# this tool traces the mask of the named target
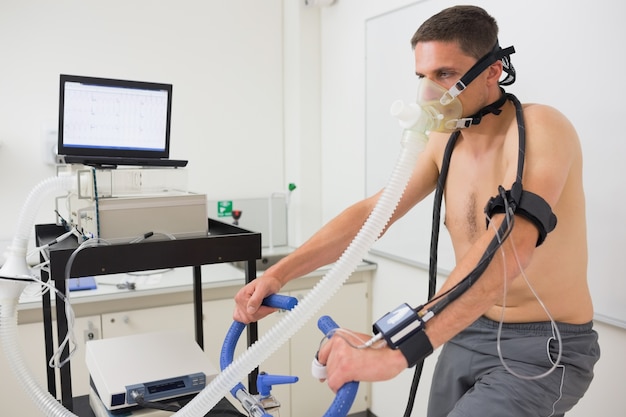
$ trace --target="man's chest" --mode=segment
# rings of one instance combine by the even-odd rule
[[[455,243],[473,243],[486,229],[486,219],[484,208],[490,198],[497,194],[499,185],[509,189],[514,179],[514,170],[511,170],[507,161],[499,151],[477,157],[461,153],[452,156],[445,188],[445,225]]]

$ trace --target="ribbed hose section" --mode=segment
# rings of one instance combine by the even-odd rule
[[[26,253],[28,241],[34,225],[36,215],[44,199],[49,195],[66,192],[71,189],[73,178],[68,176],[50,178],[38,184],[28,195],[23,208],[18,219],[17,230],[11,245],[7,250],[7,259],[0,271],[0,277],[8,278],[4,280],[0,278],[0,344],[10,367],[20,384],[43,414],[54,416],[74,416],[69,411],[59,404],[57,400],[41,388],[26,366],[21,355],[17,334],[17,305],[19,297],[28,282],[24,281],[11,281],[10,278],[24,278],[28,276],[29,272],[26,260]]]
[[[16,248],[26,248],[38,212],[44,199],[51,195],[56,195],[66,192],[70,190],[75,179],[68,175],[64,176],[52,177],[41,182],[33,189],[27,197],[17,223],[17,231],[13,241],[12,246]]]
[[[21,386],[31,399],[42,412],[43,415],[58,417],[77,417],[65,408],[52,396],[46,391],[42,389],[25,364],[21,355],[17,333],[17,300],[11,302],[3,302],[0,306],[0,345],[7,359],[8,364]]]
[[[0,277],[13,278],[20,278],[24,279],[29,277],[29,270],[26,260],[26,255],[28,242],[33,229],[36,215],[44,199],[49,195],[54,193],[58,194],[69,190],[73,183],[71,177],[67,176],[50,178],[39,183],[28,195],[18,219],[16,233],[11,244],[6,251],[7,255],[6,260],[0,269]],[[0,301],[7,299],[19,298],[26,285],[26,281],[13,281],[7,280],[4,282],[0,280]]]
[[[179,416],[198,417],[217,404],[220,399],[233,387],[273,353],[319,311],[324,304],[337,292],[366,255],[372,245],[378,238],[389,221],[406,187],[418,156],[422,149],[425,141],[425,136],[419,133],[417,142],[405,137],[403,150],[393,171],[390,179],[377,204],[361,229],[351,243],[331,269],[293,310],[285,314],[283,318],[221,373],[193,400],[175,415]]]

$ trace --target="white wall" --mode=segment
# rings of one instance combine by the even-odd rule
[[[364,170],[365,82],[364,64],[365,40],[365,23],[367,19],[416,2],[407,0],[338,0],[334,6],[324,9],[321,16],[322,50],[321,60],[322,64],[322,176],[323,220],[327,221],[345,207],[364,196],[365,180]],[[624,414],[617,387],[622,387],[622,377],[626,370],[626,364],[621,353],[626,342],[626,330],[597,322],[596,328],[600,335],[602,357],[596,368],[596,378],[587,394],[568,416],[586,416],[594,414],[611,415]],[[379,317],[401,302],[417,303],[427,295],[427,274],[422,270],[377,257],[379,264],[373,288],[373,317]],[[405,372],[394,380],[372,385],[372,411],[380,417],[402,415],[413,372]],[[427,362],[412,416],[424,416],[434,357],[430,357]],[[502,3],[495,0],[481,0],[469,2],[489,8],[497,8],[498,13],[517,13],[513,2]],[[586,15],[568,1],[564,8],[574,21],[579,18],[582,30],[588,30],[593,37],[593,28],[585,26]],[[436,11],[456,3],[448,0],[430,1],[428,7]],[[537,44],[537,48],[553,48],[560,57],[560,48],[568,46],[548,43]],[[556,73],[546,78],[544,90],[554,86]],[[609,7],[611,3],[607,0],[596,3],[598,8]],[[582,78],[589,82],[593,79],[599,82],[595,75],[585,74]],[[518,2],[519,7],[527,8],[534,2]],[[524,92],[516,92],[523,101]],[[411,53],[408,38],[407,53]],[[607,38],[597,42],[611,42]],[[396,143],[390,137],[390,145]],[[614,271],[617,277],[622,271]],[[515,39],[506,41],[516,44]],[[416,296],[407,298],[406,293]]]
[[[291,179],[286,179],[283,160],[285,155],[283,76],[283,0],[178,1],[154,0],[87,2],[79,0],[48,1],[44,0],[3,0],[0,4],[0,53],[2,64],[0,75],[0,178],[3,193],[0,208],[0,240],[5,241],[13,235],[16,217],[27,194],[34,185],[55,173],[55,167],[47,163],[55,140],[54,132],[57,125],[59,73],[173,83],[171,145],[172,157],[189,159],[189,189],[207,194],[211,199],[263,197],[278,189],[284,189]],[[51,204],[47,210],[41,210],[39,221],[54,220]]]
[[[30,188],[55,172],[45,161],[50,152],[47,131],[56,128],[58,76],[61,72],[174,83],[174,104],[172,134],[172,156],[189,159],[190,189],[208,194],[210,199],[262,197],[294,181],[299,189],[293,194],[291,243],[300,243],[323,223],[364,195],[364,160],[364,36],[366,19],[412,3],[408,0],[338,0],[334,6],[320,9],[302,7],[303,1],[285,0],[183,0],[175,2],[162,0],[114,0],[99,3],[70,0],[52,2],[44,0],[3,0],[0,5],[0,182],[3,192],[0,208],[0,246],[13,235],[15,219]],[[596,369],[598,374],[586,397],[570,416],[621,415],[617,389],[626,370],[620,347],[626,345],[626,331],[597,322],[604,354]],[[426,272],[378,257],[379,267],[373,290],[373,316],[377,318],[401,302],[413,302],[426,294]],[[379,417],[402,415],[412,375],[409,371],[391,381],[373,384],[372,409]],[[413,415],[423,417],[434,357],[428,359]],[[42,210],[39,221],[52,221],[51,209]],[[415,294],[415,299],[406,299],[406,293]],[[441,9],[451,2],[440,0]]]

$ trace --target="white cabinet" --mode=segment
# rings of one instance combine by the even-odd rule
[[[370,306],[367,299],[369,272],[365,271],[353,282],[344,285],[334,297],[322,308],[320,312],[266,360],[260,364],[260,370],[272,374],[299,376],[299,381],[294,384],[273,386],[272,393],[282,404],[280,411],[281,417],[291,417],[323,415],[335,396],[328,387],[311,376],[310,369],[311,362],[323,336],[316,326],[317,319],[323,315],[330,315],[340,326],[364,333],[371,332]],[[74,396],[87,395],[89,388],[89,378],[84,359],[84,341],[88,337],[105,338],[174,329],[184,329],[192,339],[195,333],[193,304],[189,303],[133,309],[133,301],[129,298],[127,310],[76,318],[75,330],[79,348],[71,362],[72,372],[72,390]],[[219,357],[223,340],[231,324],[234,301],[231,295],[224,295],[222,299],[208,300],[203,303],[203,323],[205,352],[215,367],[219,369]],[[41,323],[19,325],[19,334],[26,362],[46,390],[43,327]],[[37,416],[41,415],[18,384],[4,384],[0,394],[3,415]],[[352,412],[367,410],[369,384],[361,384]],[[287,313],[278,312],[259,321],[259,338],[263,335]],[[300,299],[310,290],[304,279],[297,288],[292,285],[289,294]],[[245,349],[246,335],[245,330],[240,339],[235,355],[235,360]],[[4,355],[0,353],[0,375],[5,375],[9,372]],[[237,403],[227,392],[226,396],[232,403]]]
[[[307,415],[323,415],[333,401],[334,394],[326,385],[313,378],[310,371],[311,362],[323,337],[322,333],[317,329],[317,319],[323,315],[329,315],[342,327],[365,333],[371,332],[371,322],[367,297],[368,287],[367,282],[357,282],[344,285],[313,319],[306,323],[289,341],[283,345],[259,366],[259,370],[272,374],[297,376],[300,380],[294,384],[273,386],[272,393],[281,403],[281,417],[293,417]],[[103,337],[111,337],[176,328],[184,328],[193,338],[193,306],[189,304],[175,306],[154,308],[106,314],[102,315]],[[224,338],[232,322],[233,298],[203,302],[203,323],[205,351],[214,366],[219,367],[219,357]],[[369,384],[361,383],[351,412],[366,411],[368,403]],[[261,337],[286,313],[278,312],[265,318],[259,322],[259,336]],[[235,353],[235,359],[245,351],[246,334],[244,330]],[[301,300],[307,294],[307,290],[292,291],[288,294]],[[227,394],[232,403],[237,403]],[[246,387],[248,381],[242,381]]]
[[[176,329],[186,331],[192,339],[194,336],[194,317],[192,304],[179,305],[124,311],[102,314],[102,337],[108,338],[124,336],[142,333],[153,332]]]
[[[317,319],[323,315],[328,315],[341,327],[351,330],[364,333],[371,333],[371,321],[369,312],[368,289],[366,282],[344,285],[339,291],[322,309],[315,319],[307,323],[290,341],[290,356],[292,373],[299,376],[301,380],[291,388],[292,411],[290,416],[323,416],[334,398],[334,394],[325,383],[321,383],[311,376],[311,362],[324,336],[317,327]],[[354,413],[366,410],[368,405],[369,383],[360,383],[358,393],[350,412]],[[307,292],[293,292],[293,296],[300,297]]]

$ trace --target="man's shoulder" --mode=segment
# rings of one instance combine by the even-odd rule
[[[580,159],[581,149],[580,140],[574,126],[562,112],[552,106],[532,103],[523,105],[523,109],[527,148],[526,153],[528,161],[547,161],[555,166],[559,165],[555,160],[563,160],[563,166],[568,166],[572,161]]]
[[[529,103],[523,105],[523,112],[525,124],[525,130],[532,141],[535,138],[541,138],[542,141],[551,138],[562,141],[563,137],[569,137],[573,143],[578,142],[577,134],[573,125],[566,115],[554,107],[545,104]]]
[[[523,111],[525,118],[548,118],[552,119],[555,118],[559,118],[567,120],[566,116],[562,112],[556,108],[552,106],[544,104],[538,103],[523,103],[522,105]]]

